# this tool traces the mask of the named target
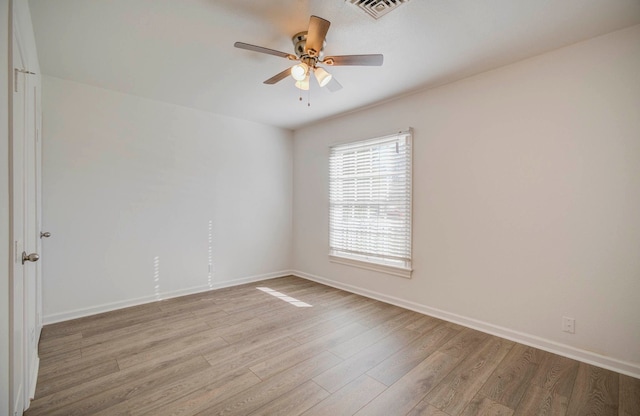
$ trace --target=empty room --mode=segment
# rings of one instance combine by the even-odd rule
[[[385,416],[532,415],[640,415],[640,0],[268,0],[1,0],[0,5],[0,160],[0,268],[0,415],[381,415]]]

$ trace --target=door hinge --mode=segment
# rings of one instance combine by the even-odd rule
[[[19,92],[18,83],[18,73],[22,73],[28,75],[36,75],[36,73],[29,71],[25,69],[14,68],[14,92]]]

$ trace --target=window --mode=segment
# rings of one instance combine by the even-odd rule
[[[330,236],[330,260],[409,277],[411,272],[411,258],[412,134],[410,130],[392,135],[368,140],[332,146],[330,150],[329,179],[330,216],[329,220]]]

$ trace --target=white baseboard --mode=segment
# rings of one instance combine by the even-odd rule
[[[293,271],[287,270],[275,272],[216,282],[210,285],[205,285],[182,289],[179,290],[130,299],[79,309],[43,316],[43,324],[50,324],[88,316],[133,306],[154,302],[160,300],[173,298],[227,287],[236,286],[269,279],[291,275]]]
[[[30,379],[29,397],[32,401],[35,397],[36,385],[38,377],[39,371],[39,367],[40,361],[39,357],[35,357],[35,364],[33,365],[32,374],[30,375]],[[30,405],[30,401],[27,405],[27,406]]]
[[[640,364],[627,362],[587,351],[536,336],[516,331],[438,309],[421,304],[362,288],[296,270],[290,273],[296,276],[374,299],[431,316],[526,345],[610,370],[636,378],[640,378]]]

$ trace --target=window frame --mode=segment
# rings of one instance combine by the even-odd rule
[[[329,242],[329,260],[334,263],[352,266],[407,278],[411,278],[413,267],[413,208],[413,130],[410,128],[390,134],[378,136],[367,139],[336,143],[329,146],[329,196],[328,200],[329,220],[328,226]],[[333,246],[333,226],[334,204],[332,192],[334,186],[334,175],[332,166],[336,150],[339,152],[352,147],[361,145],[364,149],[368,142],[372,143],[371,148],[386,141],[393,141],[394,137],[397,144],[400,139],[405,140],[406,149],[402,156],[408,158],[407,163],[403,165],[403,170],[394,174],[402,176],[403,172],[405,177],[404,188],[408,187],[408,192],[404,199],[404,207],[407,219],[403,222],[407,225],[400,232],[406,236],[404,243],[408,248],[408,257],[393,263],[394,261],[378,257],[374,254],[363,254],[347,253]]]

